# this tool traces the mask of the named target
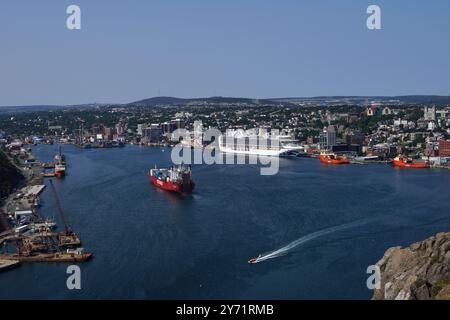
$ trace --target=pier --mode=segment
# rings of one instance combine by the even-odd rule
[[[5,266],[9,266],[13,267],[16,266],[22,262],[24,263],[41,262],[52,262],[56,263],[73,262],[85,262],[94,257],[92,253],[65,252],[61,253],[46,253],[31,255],[7,254],[1,255],[0,266],[1,269],[1,262],[5,263]]]
[[[0,259],[0,272],[3,272],[14,268],[19,266],[20,265],[20,261],[12,259],[13,260],[4,259],[6,260]]]

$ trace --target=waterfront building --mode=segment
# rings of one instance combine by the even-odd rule
[[[175,120],[171,120],[171,124],[173,125],[174,130],[179,129],[184,129],[185,127],[185,122],[183,120],[179,119],[173,119]]]
[[[160,142],[163,134],[162,129],[158,126],[160,125],[153,125],[145,129],[144,127],[142,130],[142,136],[147,138],[151,143]]]
[[[329,126],[324,128],[323,132],[320,133],[319,138],[319,145],[321,149],[328,149],[333,146],[336,145],[336,130],[334,126],[333,125],[329,125]]]
[[[173,128],[172,124],[168,122],[165,122],[161,124],[161,127],[162,133],[166,135],[172,133],[174,131]]]
[[[327,148],[326,131],[325,129],[324,131],[322,131],[319,135],[319,149],[325,149]]]
[[[148,128],[148,124],[138,124],[137,127],[137,134],[141,136],[143,136],[143,130],[144,128]]]
[[[114,135],[118,134],[117,133],[115,128],[104,128],[104,140],[113,140]]]
[[[442,157],[450,157],[450,140],[440,140],[439,143],[439,156]]]
[[[425,152],[425,156],[430,157],[437,157],[439,154],[439,145],[438,143],[428,142],[426,145]]]
[[[117,122],[115,129],[118,136],[120,136],[124,134],[125,132],[125,126],[122,122],[121,120],[118,124]]]
[[[365,141],[365,136],[362,132],[358,131],[352,131],[345,136],[345,140],[348,145],[363,145]]]
[[[326,133],[327,145],[329,147],[331,147],[336,145],[336,131],[334,126],[332,125],[331,125],[326,129]]]

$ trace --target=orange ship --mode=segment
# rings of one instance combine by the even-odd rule
[[[342,157],[337,155],[334,153],[321,153],[319,158],[321,163],[328,164],[336,164],[334,165],[343,164],[350,164],[350,162],[346,157]]]
[[[394,167],[411,168],[416,168],[421,169],[426,168],[430,168],[430,166],[428,162],[415,162],[411,159],[404,156],[397,156],[392,162],[392,163]]]

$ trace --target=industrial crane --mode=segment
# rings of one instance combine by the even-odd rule
[[[59,198],[52,180],[50,180],[50,183],[52,191],[54,195],[55,202],[57,210],[61,218],[62,222],[64,226],[64,233],[60,234],[59,235],[60,246],[68,247],[77,246],[81,245],[81,242],[78,237],[73,231],[66,219],[60,203]]]

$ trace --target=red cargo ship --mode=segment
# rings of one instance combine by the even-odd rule
[[[179,166],[181,167],[166,169],[151,169],[148,173],[148,175],[154,185],[162,189],[178,193],[191,193],[195,186],[195,184],[192,179],[192,172],[190,167],[186,168],[187,167]]]
[[[429,163],[425,162],[415,162],[411,159],[404,156],[397,156],[392,162],[392,163],[394,167],[411,168],[415,168],[419,169],[430,168],[430,167]]]

